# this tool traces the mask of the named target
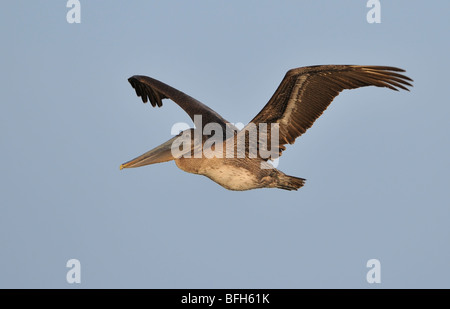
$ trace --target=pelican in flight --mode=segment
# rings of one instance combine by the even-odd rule
[[[396,67],[380,66],[336,65],[320,65],[292,69],[288,71],[273,95],[261,111],[240,131],[212,109],[186,94],[158,80],[145,76],[136,75],[127,79],[145,104],[148,100],[153,107],[161,107],[163,99],[170,99],[180,106],[196,124],[196,129],[186,130],[163,144],[121,165],[120,168],[131,168],[174,160],[177,166],[184,171],[205,176],[227,189],[240,191],[261,188],[278,188],[288,190],[297,190],[304,185],[305,179],[286,175],[269,163],[270,157],[262,154],[270,148],[271,152],[281,155],[287,144],[293,144],[296,138],[305,133],[321,115],[342,90],[370,86],[384,87],[394,90],[402,89],[410,91],[405,86],[411,86],[412,79],[400,73],[405,71]],[[214,147],[221,155],[208,156],[202,150],[215,131]],[[183,136],[185,141],[194,141],[182,149],[173,144]],[[195,143],[196,130],[204,132]],[[252,131],[256,131],[258,138],[250,139]],[[209,124],[215,124],[214,130],[206,130]],[[201,120],[200,124],[196,123],[199,116]],[[232,156],[224,149],[231,150]],[[240,145],[239,140],[245,140]]]

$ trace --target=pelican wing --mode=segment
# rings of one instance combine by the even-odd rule
[[[223,126],[228,122],[213,110],[199,101],[180,91],[158,80],[146,76],[136,75],[129,78],[128,80],[136,92],[137,96],[141,97],[144,103],[150,102],[153,107],[162,107],[162,99],[170,99],[179,105],[190,117],[194,122],[194,115],[202,115],[202,123],[203,127],[208,123],[213,122],[218,123]]]
[[[413,80],[397,72],[404,72],[404,70],[395,67],[379,66],[333,65],[320,65],[293,69],[288,71],[281,83],[269,101],[264,107],[247,126],[253,125],[257,126],[261,123],[266,123],[269,129],[271,123],[279,124],[279,155],[285,148],[284,144],[293,144],[296,138],[306,132],[321,115],[340,92],[345,89],[353,89],[368,86],[386,87],[395,90],[401,89],[408,90],[405,86],[413,86],[408,82]],[[270,134],[270,129],[267,135],[267,143],[263,146],[271,145]],[[257,147],[261,148],[261,139]],[[245,132],[245,128],[240,132]]]

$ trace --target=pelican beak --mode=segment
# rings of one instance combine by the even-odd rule
[[[129,161],[120,165],[120,169],[127,168],[131,168],[138,167],[158,163],[170,161],[175,159],[172,154],[172,145],[178,136],[177,136],[157,147]]]

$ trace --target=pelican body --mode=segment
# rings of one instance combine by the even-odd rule
[[[268,103],[264,107],[241,131],[209,107],[184,93],[170,86],[150,77],[138,75],[132,76],[128,80],[144,103],[150,102],[153,107],[161,107],[163,99],[170,99],[179,105],[190,117],[196,125],[196,129],[188,129],[159,146],[121,165],[120,168],[131,168],[175,160],[177,167],[186,172],[206,176],[226,189],[240,191],[261,188],[278,188],[288,190],[297,190],[304,185],[305,179],[287,175],[272,166],[268,161],[282,155],[286,144],[293,144],[296,138],[305,133],[321,115],[333,100],[342,90],[370,86],[385,87],[394,90],[402,89],[410,91],[405,86],[411,86],[409,77],[399,73],[405,71],[399,68],[382,66],[332,65],[320,65],[289,70]],[[208,128],[215,124],[214,135]],[[271,156],[264,155],[269,148]],[[205,133],[199,135],[196,130]],[[197,123],[198,116],[202,122]],[[209,148],[210,143],[215,146]]]

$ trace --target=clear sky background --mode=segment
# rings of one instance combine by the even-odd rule
[[[450,288],[450,120],[450,106],[448,96],[450,42],[449,1],[381,1],[381,24],[368,24],[366,1],[91,1],[81,0],[81,24],[66,23],[66,0],[4,1],[0,13],[1,56],[0,61],[0,288],[428,288]],[[308,179],[305,186],[298,191],[264,189],[241,192],[228,191],[207,178],[182,172],[173,162],[119,171],[119,165],[169,139],[171,126],[177,122],[191,123],[189,117],[170,100],[160,110],[141,103],[126,78],[139,73],[157,78],[197,98],[233,122],[247,123],[266,103],[290,68],[320,64],[390,65],[406,69],[415,84],[410,93],[372,87],[342,92],[313,127],[284,152],[278,167],[287,174]],[[81,262],[81,285],[66,283],[66,262],[73,257]],[[368,259],[381,261],[381,284],[369,284],[366,280]]]

